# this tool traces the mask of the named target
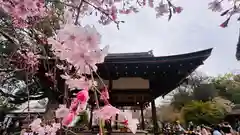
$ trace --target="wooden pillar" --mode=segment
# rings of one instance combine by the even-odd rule
[[[158,130],[157,121],[156,110],[155,101],[156,100],[152,99],[151,104],[152,109],[152,113],[153,127],[154,128],[153,131],[154,135],[157,135]]]
[[[119,122],[115,122],[115,129],[118,130],[118,123]],[[116,114],[115,119],[117,121],[118,121],[118,114]]]
[[[89,127],[89,131],[90,130],[92,129],[92,125],[93,115],[93,111],[94,107],[95,106],[91,105],[90,115],[90,119],[88,127]]]
[[[143,110],[143,105],[141,103],[141,116],[142,124],[141,122],[142,126],[142,129],[145,130],[145,124]]]

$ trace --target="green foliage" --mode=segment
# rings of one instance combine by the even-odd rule
[[[180,116],[180,112],[177,110],[171,105],[163,105],[158,107],[158,111],[157,115],[158,119],[159,120],[163,122],[176,122],[174,121],[179,120]]]
[[[187,104],[182,108],[181,113],[186,123],[187,122],[192,121],[193,123],[198,124],[212,124],[219,123],[224,117],[226,112],[224,108],[218,105],[214,102],[210,101],[205,102],[199,101],[193,101]]]
[[[219,94],[216,93],[218,92],[216,88],[215,88],[213,84],[201,84],[197,87],[193,87],[195,88],[192,90],[186,90],[180,89],[177,93],[173,95],[173,99],[172,100],[171,105],[173,105],[176,109],[181,110],[182,107],[186,104],[192,101],[210,101]]]
[[[233,104],[240,104],[240,75],[227,74],[217,77],[207,81],[203,81],[207,79],[201,79],[201,77],[198,77],[196,86],[194,82],[196,79],[193,78],[191,83],[185,84],[178,88],[178,91],[173,94],[173,97],[170,105],[163,108],[160,112],[161,116],[161,120],[165,120],[172,121],[172,119],[177,117],[181,120],[187,122],[191,121],[197,124],[212,124],[217,123],[224,119],[225,115],[232,111]],[[182,115],[177,116],[179,110]],[[169,116],[173,116],[170,119]]]
[[[190,92],[185,90],[180,89],[177,93],[173,95],[173,98],[171,102],[171,105],[175,107],[174,108],[179,110],[187,103],[193,100],[192,98],[193,98]]]
[[[213,82],[214,85],[218,91],[219,96],[223,97],[231,101],[236,104],[240,104],[240,75],[237,75],[227,74],[223,76],[221,76],[219,77],[214,79]]]
[[[77,123],[76,125],[84,125],[88,124],[88,113],[85,111],[82,112],[78,115],[80,115],[80,119]]]
[[[195,88],[192,93],[193,98],[194,100],[205,101],[209,101],[213,99],[213,98],[217,96],[217,90],[214,86],[213,84],[201,84],[200,86]]]

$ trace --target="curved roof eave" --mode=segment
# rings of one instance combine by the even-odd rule
[[[155,56],[150,57],[151,53],[150,55],[146,55],[150,53],[149,52],[143,53],[130,53],[128,54],[132,54],[130,56],[126,53],[121,54],[123,55],[117,54],[118,55],[110,54],[108,56],[107,55],[104,62],[105,64],[112,63],[130,63],[147,62],[159,62],[170,61],[174,61],[190,59],[198,58],[202,57],[204,62],[211,54],[213,48],[209,48],[209,49],[199,51],[188,53],[176,55],[167,56],[153,57]],[[123,57],[124,54],[127,56]],[[136,54],[135,56],[133,55]],[[99,65],[101,65],[100,63]]]

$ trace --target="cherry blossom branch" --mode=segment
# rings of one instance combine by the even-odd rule
[[[11,42],[17,45],[18,44],[17,40],[8,34],[1,30],[0,29],[0,34],[10,41]]]
[[[80,15],[80,11],[83,4],[83,0],[81,0],[81,1],[77,9],[77,14],[75,22],[75,25],[78,25],[78,20]]]
[[[104,11],[100,8],[96,6],[85,0],[82,0],[83,2],[91,6],[95,9],[97,10],[106,16],[117,25],[118,30],[119,28],[119,23],[122,21],[116,21],[112,18],[111,18],[109,14]]]
[[[89,67],[93,73],[95,73],[102,84],[106,89],[107,87],[104,82],[102,78],[100,76],[92,67],[92,66],[85,61],[85,62]]]
[[[94,90],[94,94],[96,103],[98,109],[100,109],[98,98],[96,90]],[[99,123],[100,135],[103,135],[103,130],[102,127],[103,129],[102,125],[102,121],[103,120],[99,119]],[[94,86],[94,81],[93,70],[91,73],[91,78],[93,86]]]
[[[92,84],[94,84],[94,78],[92,73],[95,73],[103,86],[105,87],[103,88],[107,88],[107,87],[100,76],[92,67],[92,66],[85,61],[85,62],[91,70],[92,72],[91,71],[91,76]],[[109,99],[104,95],[102,95],[101,91],[99,91],[97,87],[94,85],[92,85],[96,92],[97,91],[104,99],[105,100],[107,101]]]

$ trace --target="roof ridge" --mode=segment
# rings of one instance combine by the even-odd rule
[[[124,58],[128,57],[126,58],[133,57],[154,57],[153,52],[151,49],[150,51],[146,52],[137,52],[123,53],[110,53],[106,56],[109,58],[111,57],[112,58],[116,57],[119,58],[121,57]]]

